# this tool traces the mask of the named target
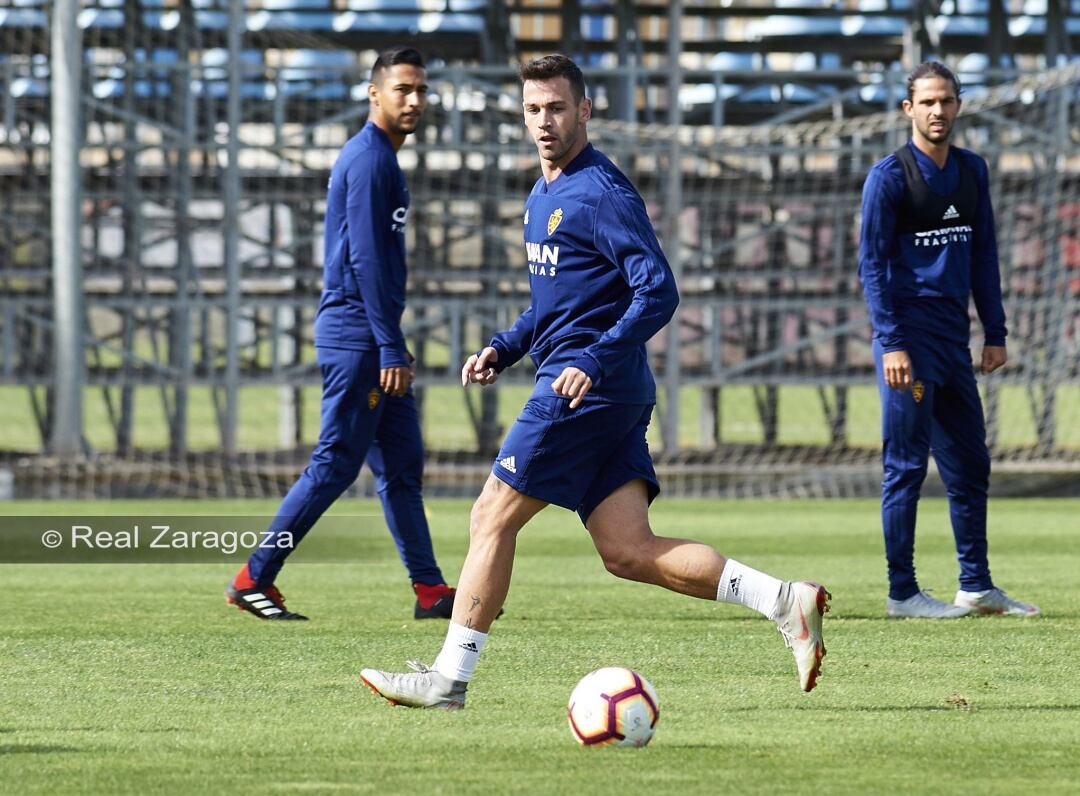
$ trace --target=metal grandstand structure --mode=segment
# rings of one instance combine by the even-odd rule
[[[856,275],[858,195],[867,167],[904,140],[906,124],[893,110],[903,91],[903,65],[932,51],[952,62],[968,86],[961,140],[991,161],[1014,365],[988,384],[991,435],[997,461],[1022,466],[1075,467],[1080,454],[1061,430],[1080,423],[1062,397],[1079,385],[1077,336],[1080,331],[1080,72],[1072,57],[1080,40],[1080,1],[935,3],[896,0],[806,1],[781,10],[756,2],[484,2],[480,0],[193,0],[14,1],[0,7],[0,380],[29,398],[37,445],[0,445],[19,494],[279,494],[305,455],[304,387],[320,383],[309,344],[321,273],[321,219],[327,173],[339,148],[366,116],[366,72],[377,46],[407,39],[432,59],[433,104],[421,131],[400,155],[410,181],[410,304],[405,323],[425,389],[454,383],[464,354],[514,318],[528,300],[518,224],[523,200],[537,174],[535,152],[521,134],[518,87],[509,61],[558,48],[582,58],[598,110],[592,136],[640,185],[685,297],[676,324],[653,343],[653,363],[666,394],[657,415],[662,465],[688,493],[854,494],[874,488],[875,448],[851,439],[851,394],[873,383],[867,323]],[[500,434],[498,391],[466,405],[472,441],[433,457],[429,482],[443,492],[470,491]],[[259,418],[276,452],[251,453],[240,438],[244,389],[278,387],[289,433],[279,439],[279,418]],[[140,400],[153,400],[168,430],[159,446],[142,445],[136,431]],[[88,395],[98,395],[110,430],[107,443],[89,446],[81,419]],[[724,419],[732,392],[753,405],[755,435],[732,434]],[[785,437],[783,415],[804,412],[821,433]],[[1004,430],[1002,403],[1018,403],[1030,440]],[[217,438],[208,451],[190,441],[195,423],[213,423]],[[525,369],[506,380],[526,384]]]

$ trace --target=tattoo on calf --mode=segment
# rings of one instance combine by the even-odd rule
[[[476,596],[471,596],[472,604],[470,608],[470,612],[479,606],[481,602],[480,598]]]

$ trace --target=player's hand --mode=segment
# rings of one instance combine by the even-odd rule
[[[913,381],[913,372],[911,359],[905,350],[884,353],[882,359],[883,374],[887,385],[902,392],[910,389]]]
[[[572,367],[568,367],[552,382],[552,387],[555,393],[563,397],[572,399],[569,405],[571,409],[576,409],[590,390],[593,385],[591,378],[582,370]]]
[[[405,395],[411,382],[409,365],[396,367],[382,368],[380,372],[380,386],[384,393],[391,396],[400,397]]]
[[[981,372],[987,374],[995,371],[1004,365],[1007,361],[1007,352],[1005,346],[988,346],[983,347],[981,358]]]
[[[498,374],[490,365],[498,360],[497,350],[489,346],[482,349],[481,353],[471,355],[464,364],[461,375],[463,388],[470,383],[477,383],[483,386],[495,383],[498,378]]]

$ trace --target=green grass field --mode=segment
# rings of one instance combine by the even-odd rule
[[[292,607],[314,617],[309,623],[262,623],[225,606],[220,593],[234,565],[0,565],[6,603],[0,637],[0,791],[13,794],[126,793],[617,794],[1076,794],[1080,779],[1080,608],[1077,501],[995,501],[991,507],[991,556],[999,584],[1044,608],[1043,618],[981,617],[940,623],[883,619],[884,573],[876,502],[772,502],[660,501],[652,514],[657,531],[707,540],[734,557],[783,577],[821,579],[835,595],[825,629],[828,654],[818,689],[809,696],[798,691],[793,661],[772,624],[741,608],[693,600],[607,576],[573,514],[550,508],[522,533],[511,596],[485,650],[465,711],[450,713],[392,708],[362,687],[356,674],[363,665],[399,669],[407,658],[433,659],[445,625],[411,620],[411,594],[389,536],[378,527],[350,538],[313,535],[308,543],[342,551],[340,563],[291,563],[279,581]],[[583,749],[574,743],[565,723],[565,701],[577,679],[595,667],[614,664],[636,667],[656,685],[662,714],[653,744],[644,750]],[[5,514],[263,513],[273,512],[272,502],[5,504]],[[951,597],[956,573],[944,502],[924,502],[917,555],[923,584]],[[437,550],[448,575],[456,576],[466,545],[467,502],[438,500],[430,505]],[[375,514],[371,503],[342,503],[336,514]]]

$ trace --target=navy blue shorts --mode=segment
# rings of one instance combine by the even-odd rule
[[[652,413],[652,405],[628,404],[586,403],[573,410],[569,408],[570,401],[551,392],[547,384],[531,396],[505,438],[492,469],[494,475],[519,492],[577,512],[584,523],[599,504],[617,489],[631,480],[643,479],[647,485],[650,503],[660,490],[646,440],[646,432]]]

